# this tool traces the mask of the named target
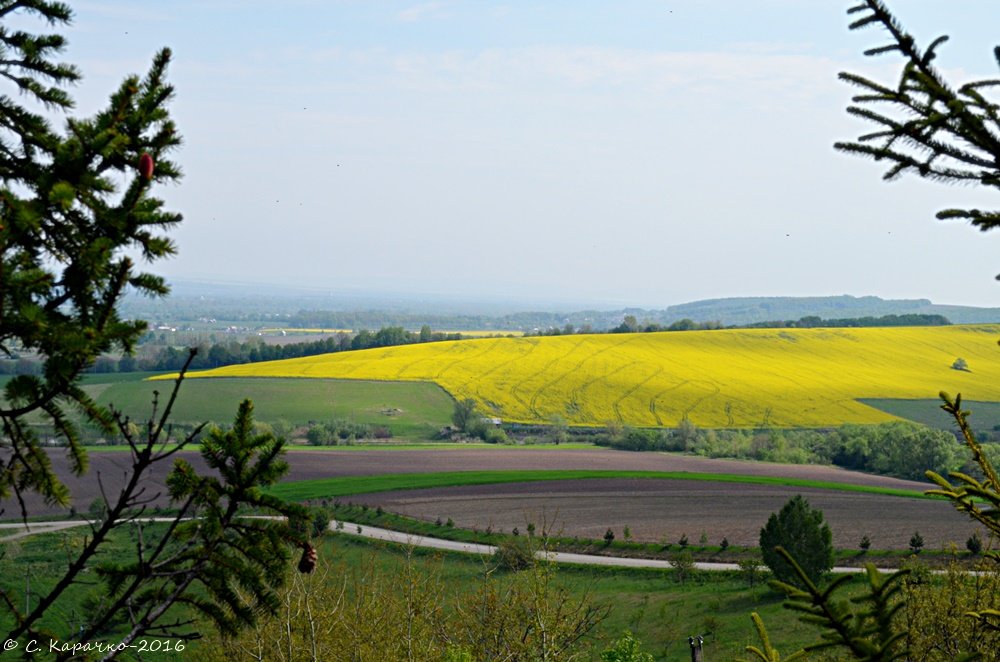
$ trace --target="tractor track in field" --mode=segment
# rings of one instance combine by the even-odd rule
[[[714,391],[703,396],[694,401],[688,408],[684,410],[681,420],[687,420],[690,413],[691,413],[703,402],[718,395],[720,392],[720,387],[716,384],[710,384],[714,389]]]
[[[520,382],[515,388],[517,388],[541,375],[543,375],[554,365],[563,360],[577,350],[584,343],[585,339],[581,337],[569,350],[549,361],[539,370]],[[528,411],[535,416],[536,420],[546,420],[537,409],[537,401],[542,391],[551,384],[559,383],[561,376],[545,383],[537,389],[534,390],[528,404]]]
[[[597,377],[591,379],[584,382],[573,394],[574,399],[585,390],[599,381],[604,380],[629,368],[640,363],[640,361],[634,361],[618,367]],[[619,423],[625,423],[619,410],[615,408],[616,417]]]
[[[489,343],[483,343],[484,347],[481,351],[457,359],[442,367],[432,378],[435,381],[441,378],[442,375],[460,364],[487,354],[504,339],[495,339]],[[462,347],[457,342],[452,348]]]
[[[651,397],[649,404],[649,409],[655,418],[658,426],[662,427],[664,424],[662,419],[656,409],[656,401],[668,393],[678,389],[690,383],[690,380],[684,380],[679,383],[658,392]]]
[[[621,413],[620,406],[623,401],[629,397],[647,383],[656,377],[663,373],[663,368],[659,367],[649,376],[626,390],[612,405],[615,414],[619,421],[623,421],[624,419]],[[663,424],[658,421],[658,426]]]
[[[533,352],[537,346],[537,342],[528,342],[529,350],[508,360],[498,363],[492,367],[480,373],[475,377],[467,380],[456,387],[456,390],[460,390],[465,389],[468,384],[481,381],[486,377],[515,363],[522,360]]]

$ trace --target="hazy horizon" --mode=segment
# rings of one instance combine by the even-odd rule
[[[944,207],[996,207],[995,197],[970,188],[946,187],[911,177],[886,185],[879,165],[835,153],[831,145],[871,130],[844,112],[854,90],[836,80],[845,69],[894,85],[902,63],[895,57],[863,58],[862,50],[887,43],[878,30],[848,31],[847,2],[695,0],[561,3],[516,3],[295,1],[284,3],[177,0],[169,3],[85,2],[78,4],[65,59],[80,65],[85,80],[74,89],[80,114],[96,111],[126,74],[145,71],[155,50],[168,45],[175,54],[169,77],[178,90],[171,108],[185,143],[173,157],[186,173],[179,186],[156,190],[186,219],[175,233],[180,255],[153,268],[170,279],[233,281],[445,297],[604,303],[658,308],[701,299],[753,296],[870,295],[982,306],[999,303],[1000,233],[983,234],[962,222],[937,222],[933,214]],[[936,63],[956,82],[996,76],[990,1],[951,3],[911,0],[889,4],[923,46],[943,32],[952,36]]]
[[[788,295],[766,295],[758,297],[718,297],[659,303],[654,302],[532,297],[473,296],[438,292],[410,292],[379,290],[325,288],[262,282],[188,279],[173,279],[168,282],[172,289],[171,296],[188,299],[206,296],[216,297],[222,300],[237,300],[266,297],[277,300],[327,302],[333,310],[409,310],[415,313],[431,313],[445,311],[458,314],[505,314],[517,312],[539,312],[566,313],[588,311],[608,312],[626,309],[661,310],[684,305],[709,301],[746,298],[781,299],[791,298],[816,299],[847,297],[862,299],[873,297],[886,301],[897,300],[872,294],[856,295],[843,293],[806,295],[795,297]],[[964,305],[925,297],[906,297],[908,301],[924,300],[936,305]],[[1000,306],[984,306],[984,308],[1000,308]]]

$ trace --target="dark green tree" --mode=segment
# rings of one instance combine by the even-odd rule
[[[201,426],[180,439],[168,422],[182,376],[164,404],[155,396],[152,415],[142,430],[117,411],[99,406],[79,386],[79,374],[105,352],[130,351],[146,328],[145,322],[125,319],[118,310],[126,290],[157,297],[168,292],[162,278],[138,270],[128,254],[152,261],[171,255],[175,247],[164,233],[182,219],[151,194],[154,186],[176,180],[180,171],[167,155],[181,143],[167,108],[174,91],[165,79],[171,51],[160,50],[145,77],[129,76],[112,95],[106,107],[91,117],[66,117],[73,103],[63,88],[80,77],[75,67],[54,61],[66,43],[60,34],[32,34],[24,29],[34,17],[53,29],[69,24],[72,14],[67,4],[45,0],[0,0],[0,82],[0,99],[0,353],[31,352],[42,358],[41,373],[15,377],[5,385],[0,405],[0,512],[13,500],[26,518],[25,494],[35,492],[51,504],[69,505],[70,494],[55,472],[29,420],[44,419],[66,443],[73,471],[84,474],[87,463],[70,411],[131,447],[131,465],[117,494],[102,491],[102,509],[77,556],[67,559],[66,572],[22,611],[23,599],[11,590],[0,590],[0,620],[8,629],[6,641],[43,640],[47,633],[65,643],[86,642],[124,624],[126,635],[115,639],[126,645],[145,633],[192,638],[191,622],[168,616],[171,605],[185,603],[229,632],[275,606],[274,589],[284,577],[291,544],[304,546],[303,569],[308,570],[314,551],[286,520],[299,521],[303,509],[269,497],[261,490],[283,473],[282,443],[269,435],[252,435],[252,408],[244,402],[232,433],[211,433],[203,450],[212,475],[200,476],[179,460],[168,482],[178,516],[166,524],[150,527],[142,516],[156,495],[146,494],[143,484],[154,464],[175,459],[175,453],[201,433]],[[96,575],[104,582],[81,631],[44,633],[43,616],[62,605],[69,588],[92,581]],[[116,529],[131,526],[138,539],[134,559],[107,559],[101,554]],[[251,608],[241,608],[233,598],[236,586],[251,590],[258,600]],[[273,515],[274,520],[247,520],[241,516],[248,507]],[[50,116],[66,116],[63,129],[31,109],[41,104]]]
[[[816,583],[833,565],[832,535],[829,527],[825,522],[821,511],[813,509],[801,495],[796,495],[787,502],[778,513],[772,513],[760,534],[760,547],[763,561],[770,569],[777,580],[791,584],[801,586],[801,581],[794,569],[777,550],[780,546],[793,556],[812,582]]]
[[[116,307],[127,288],[146,295],[164,295],[167,290],[161,278],[138,271],[125,251],[137,252],[150,261],[173,254],[173,243],[160,233],[181,221],[180,215],[163,209],[163,203],[151,195],[152,185],[177,180],[179,170],[166,156],[180,141],[166,107],[174,91],[164,80],[170,53],[166,48],[157,54],[146,77],[129,76],[112,96],[106,108],[92,117],[68,119],[64,131],[55,131],[48,120],[0,90],[0,352],[10,356],[16,351],[35,352],[45,360],[41,374],[16,376],[5,385],[0,413],[4,451],[0,468],[0,502],[28,491],[39,492],[49,503],[68,504],[69,496],[24,418],[30,414],[43,416],[66,441],[73,470],[83,474],[88,463],[67,409],[75,409],[109,432],[113,419],[78,386],[78,374],[102,353],[118,350],[129,352],[145,329],[145,323],[121,318]],[[17,93],[54,111],[67,111],[73,103],[62,87],[80,78],[74,66],[51,61],[66,44],[59,34],[33,34],[7,26],[15,13],[33,15],[54,25],[67,24],[72,14],[66,4],[41,0],[15,1],[0,1],[0,79],[13,84]],[[139,170],[140,161],[151,159],[156,168],[147,176]]]
[[[869,56],[898,52],[905,60],[898,82],[892,85],[882,84],[856,74],[844,72],[839,75],[840,79],[863,90],[846,111],[877,126],[876,130],[853,141],[835,143],[836,149],[890,163],[883,178],[892,180],[907,172],[939,182],[973,184],[1000,191],[1000,107],[985,95],[989,88],[1000,85],[999,79],[970,81],[954,87],[934,65],[938,48],[948,40],[947,36],[937,37],[925,50],[918,47],[914,38],[904,30],[881,0],[865,0],[848,11],[859,16],[851,25],[852,30],[878,25],[889,34],[889,43],[866,51]],[[937,213],[939,219],[964,218],[983,231],[1000,226],[1000,211],[984,211],[977,209],[947,209]],[[994,57],[1000,66],[1000,49],[994,48]]]

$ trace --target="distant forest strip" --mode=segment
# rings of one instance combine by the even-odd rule
[[[419,332],[408,331],[402,327],[385,327],[376,332],[363,329],[353,334],[341,332],[321,340],[283,344],[269,344],[256,339],[250,341],[217,343],[201,349],[191,365],[192,369],[201,369],[319,355],[323,354],[421,343],[462,340],[468,338],[460,333],[433,332],[426,324]],[[166,347],[161,351],[155,364],[146,370],[180,370],[187,358],[189,351],[185,348]]]
[[[951,321],[939,314],[890,314],[878,317],[869,316],[857,318],[823,319],[817,316],[805,316],[798,320],[768,321],[739,325],[724,326],[719,322],[696,322],[690,319],[684,319],[665,325],[647,321],[640,322],[634,315],[626,315],[621,324],[608,330],[609,333],[620,333],[707,330],[748,328],[850,328],[873,327],[938,326],[951,325]],[[578,330],[569,323],[561,329],[557,327],[531,333],[526,331],[525,335],[559,335],[577,333],[593,333],[590,329]]]
[[[478,315],[445,316],[396,313],[321,311],[301,311],[280,321],[285,328],[331,328],[362,329],[378,326],[382,328],[414,328],[418,325],[428,325],[440,328],[479,329],[501,333],[518,331],[530,335],[550,335],[580,333],[684,331],[729,328],[803,328],[828,327],[929,326],[950,325],[949,319],[942,314],[923,314],[911,313],[824,319],[816,315],[803,316],[797,319],[777,320],[725,325],[706,317],[697,322],[688,317],[668,323],[655,319],[655,311],[636,311],[632,315],[627,310],[611,318],[607,312],[585,311],[573,314],[571,318],[583,320],[574,324],[566,314],[534,312],[515,313],[497,317]]]
[[[469,337],[459,333],[435,332],[425,325],[419,332],[410,332],[401,327],[386,327],[376,332],[363,330],[353,333],[340,332],[322,339],[295,343],[273,344],[256,337],[245,341],[230,340],[222,342],[197,344],[198,353],[191,365],[191,369],[206,369],[224,366],[313,356],[330,353],[430,342],[463,340]],[[190,347],[164,346],[155,356],[142,358],[126,355],[117,358],[109,356],[100,357],[86,372],[95,373],[136,372],[179,370],[187,360]],[[22,357],[0,362],[0,374],[39,374],[42,364],[34,358]]]
[[[453,341],[484,337],[434,331],[426,324],[418,331],[409,331],[401,326],[386,326],[375,332],[365,329],[352,333],[340,332],[323,339],[298,343],[270,344],[256,338],[241,342],[235,340],[198,345],[198,354],[191,365],[191,369],[207,369],[225,366],[313,356],[323,354],[430,342]],[[725,327],[718,322],[695,322],[687,318],[666,326],[646,321],[641,322],[628,314],[619,325],[605,331],[594,331],[588,324],[578,328],[570,324],[525,332],[524,336],[548,336],[599,333],[644,333],[745,328],[849,328],[872,327],[939,326],[952,324],[945,316],[934,314],[892,314],[879,317],[825,319],[810,315],[796,320],[763,322]],[[180,370],[189,354],[189,347],[166,346],[154,356],[139,358],[127,355],[116,357],[105,356],[98,359],[88,372],[101,373]],[[41,369],[41,363],[33,358],[21,357],[0,362],[0,374],[37,374]]]

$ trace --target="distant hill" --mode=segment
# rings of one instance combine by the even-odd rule
[[[596,330],[605,330],[619,324],[626,315],[633,315],[640,324],[649,322],[668,325],[687,318],[695,322],[718,322],[722,326],[743,326],[769,322],[796,320],[813,315],[826,320],[894,315],[940,315],[957,324],[1000,323],[1000,308],[992,308],[935,304],[927,299],[884,299],[874,296],[858,297],[844,295],[820,297],[746,297],[703,300],[656,309],[631,308],[615,311],[584,311],[567,314],[535,313],[519,313],[498,318],[498,327],[528,330],[533,326],[541,328],[571,324],[578,328],[588,323]]]
[[[648,316],[655,321],[670,323],[686,318],[696,321],[719,321],[726,325],[741,325],[780,320],[796,320],[806,316],[817,316],[825,319],[912,314],[935,314],[944,316],[955,324],[994,323],[1000,322],[1000,308],[989,308],[935,304],[927,299],[884,299],[874,296],[857,297],[844,295],[821,297],[750,297],[703,300],[672,306],[660,311],[648,311]]]
[[[166,299],[128,298],[123,307],[127,316],[159,322],[174,322],[207,318],[248,326],[259,324],[304,328],[376,329],[398,325],[414,331],[426,324],[436,330],[539,331],[572,325],[576,331],[584,328],[605,331],[618,326],[626,315],[633,315],[639,323],[654,323],[666,326],[686,318],[698,323],[717,322],[722,326],[743,326],[769,322],[792,321],[811,316],[826,320],[894,315],[942,315],[955,324],[1000,323],[1000,308],[933,304],[929,299],[884,299],[875,296],[777,297],[749,297],[702,300],[670,306],[663,309],[629,308],[613,310],[577,310],[573,312],[539,309],[517,312],[514,302],[505,303],[506,310],[498,309],[498,304],[423,299],[418,297],[330,294],[263,289],[255,291],[243,286],[197,286],[183,283]]]

